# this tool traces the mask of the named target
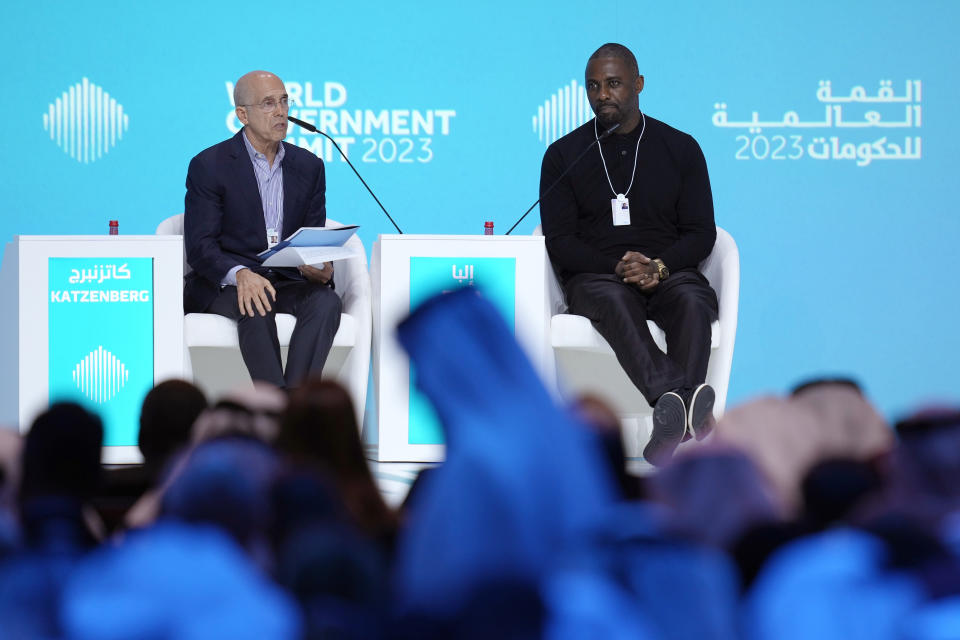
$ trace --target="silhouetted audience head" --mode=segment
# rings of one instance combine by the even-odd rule
[[[194,423],[199,415],[207,408],[207,401],[202,391],[194,385],[184,380],[167,380],[157,385],[146,395],[141,408],[138,445],[144,459],[144,464],[150,479],[155,480],[172,454],[189,443]]]
[[[763,397],[731,409],[719,421],[715,436],[716,440],[739,448],[747,453],[771,480],[789,513],[797,513],[802,507],[801,484],[809,469],[822,460],[838,458],[866,461],[882,458],[893,446],[893,438],[888,425],[857,389],[846,383],[818,382],[787,398]]]
[[[433,406],[444,431],[446,459],[419,489],[398,542],[394,568],[394,594],[397,610],[408,616],[444,620],[464,610],[485,585],[510,583],[535,584],[552,570],[558,558],[574,556],[606,523],[616,502],[614,482],[596,436],[566,407],[559,407],[514,337],[513,328],[483,295],[469,286],[427,300],[397,327],[397,338],[417,369],[416,384]]]
[[[101,470],[100,461],[104,434],[101,419],[74,403],[56,403],[36,418],[26,436],[22,456],[22,478],[20,486],[21,500],[43,495],[69,496],[82,500],[90,499],[97,489]]]
[[[893,434],[888,423],[879,413],[854,382],[844,379],[828,379],[809,383],[794,391],[790,401],[804,407],[813,413],[817,421],[816,439],[818,443],[818,459],[841,458],[864,461],[877,459],[888,453],[894,442]]]
[[[960,411],[953,409],[938,409],[924,410],[900,421],[894,426],[901,442],[894,455],[890,481],[890,493],[891,508],[903,512],[931,527],[939,527],[942,519],[947,518],[960,511]]]
[[[748,457],[736,449],[710,446],[677,457],[650,480],[650,497],[668,506],[667,524],[673,534],[701,543],[721,548],[727,547],[746,530],[760,524],[780,521],[783,516],[782,509],[766,479]]]
[[[293,462],[316,470],[334,484],[357,525],[369,535],[379,538],[392,536],[396,526],[395,516],[385,504],[371,473],[363,452],[360,434],[352,401],[346,390],[339,383],[312,378],[292,393],[285,413],[281,421],[276,447]]]
[[[272,484],[279,470],[279,461],[271,449],[263,442],[247,436],[228,436],[205,442],[195,447],[177,468],[162,498],[161,517],[171,517],[185,522],[214,524],[228,532],[259,561],[264,559],[262,555],[269,542],[269,530],[272,524],[272,511],[271,498]]]
[[[26,436],[22,452],[22,471],[18,504],[24,544],[35,549],[80,552],[94,545],[102,533],[102,523],[95,522],[87,506],[99,488],[101,471],[100,462],[104,428],[99,417],[74,403],[56,403],[37,417]]]
[[[843,387],[862,395],[862,388],[858,381],[850,377],[838,376],[833,377],[816,377],[805,380],[795,385],[789,395],[796,396],[800,396],[807,392],[824,386],[831,387]]]
[[[717,443],[732,446],[745,452],[771,482],[778,500],[783,506],[786,513],[793,513],[801,507],[800,483],[807,470],[817,459],[820,449],[817,437],[818,425],[816,416],[805,406],[792,403],[788,400],[770,396],[756,399],[731,409],[719,420],[713,437]]]
[[[298,461],[308,461],[322,466],[337,476],[348,475],[368,475],[352,401],[346,390],[336,382],[312,378],[291,394],[287,410],[281,422],[281,429],[276,446]]]
[[[283,391],[268,383],[255,381],[252,389],[237,390],[225,395],[199,416],[194,425],[192,437],[193,442],[201,442],[225,435],[248,435],[267,443],[273,443],[279,431],[279,421],[285,408],[287,399]]]

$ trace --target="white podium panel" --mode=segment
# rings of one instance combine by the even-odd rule
[[[371,261],[371,275],[373,291],[373,372],[375,411],[367,410],[364,433],[367,456],[380,461],[434,462],[443,459],[445,449],[436,419],[423,397],[413,388],[410,362],[396,339],[396,327],[414,308],[429,296],[467,286],[477,288],[500,310],[536,369],[551,385],[555,379],[555,364],[549,342],[549,318],[547,280],[550,267],[542,236],[475,236],[381,235],[374,245]]]
[[[104,463],[131,463],[141,460],[136,440],[140,404],[147,391],[160,380],[183,376],[182,240],[181,236],[16,236],[5,250],[2,274],[5,297],[17,306],[2,317],[4,379],[2,409],[4,422],[17,425],[26,432],[35,416],[56,399],[75,400],[97,412],[104,421],[105,433]]]

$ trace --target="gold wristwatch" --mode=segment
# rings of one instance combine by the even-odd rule
[[[660,281],[664,281],[670,274],[669,270],[662,260],[658,258],[656,258],[651,261],[656,264],[658,269],[658,275]]]

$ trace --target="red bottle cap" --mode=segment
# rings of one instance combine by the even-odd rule
[[[487,221],[484,223],[484,227],[487,228],[492,228],[495,226],[494,225],[493,221]]]
[[[118,220],[110,220],[109,222],[109,226],[112,227],[118,227]]]

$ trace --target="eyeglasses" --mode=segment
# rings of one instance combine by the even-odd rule
[[[284,96],[278,100],[271,98],[267,98],[256,104],[241,104],[236,106],[251,107],[255,106],[265,113],[271,113],[277,108],[278,104],[282,110],[287,110],[289,106],[289,102],[288,97]]]

